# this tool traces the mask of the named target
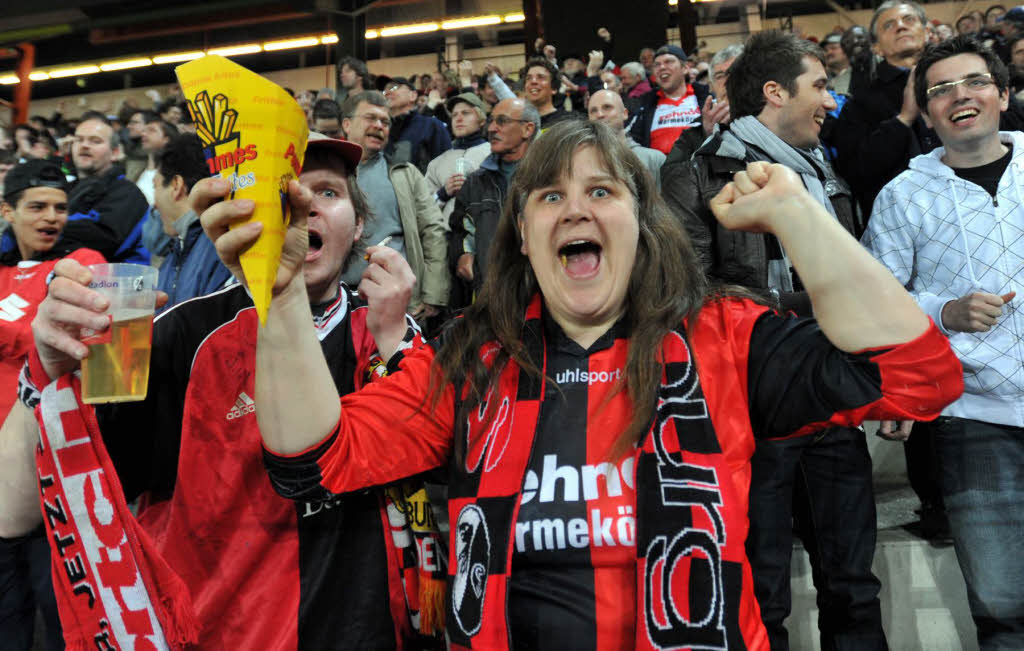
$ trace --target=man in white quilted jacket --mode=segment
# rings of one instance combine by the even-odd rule
[[[1024,483],[1024,314],[1012,301],[1024,277],[1024,134],[998,131],[1000,112],[1008,108],[1008,71],[995,54],[969,37],[959,37],[926,49],[914,72],[915,96],[928,125],[934,129],[944,146],[910,161],[910,167],[885,186],[876,199],[863,244],[899,278],[947,336],[963,365],[966,390],[962,397],[948,407],[933,428],[940,469],[940,483],[981,649],[1024,649]]]

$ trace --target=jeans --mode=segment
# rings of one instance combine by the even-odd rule
[[[798,481],[806,485],[801,536],[810,557],[819,613],[819,627],[822,650],[874,651],[887,649],[879,600],[880,583],[871,570],[875,548],[877,524],[872,481],[872,466],[863,431],[849,428],[833,428],[812,435],[783,440],[758,440],[752,460],[750,495],[750,532],[745,546],[752,567],[755,592],[773,651],[789,651],[789,641],[784,622],[791,610],[790,573],[793,539],[793,495]]]
[[[969,419],[943,417],[937,421],[934,432],[940,466],[943,494],[958,560],[966,585],[969,605],[977,630],[979,646],[982,650],[1024,650],[1024,428],[993,424]]]
[[[0,539],[0,651],[29,651],[33,647],[36,611],[37,605],[42,613],[46,631],[45,651],[60,651],[65,648],[51,580],[49,548],[44,529],[41,527],[27,536],[10,539]]]

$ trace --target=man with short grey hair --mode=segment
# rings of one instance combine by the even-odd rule
[[[541,116],[534,104],[519,98],[510,98],[501,101],[493,107],[487,127],[488,140],[491,146],[491,153],[467,179],[455,199],[455,207],[450,218],[451,236],[449,242],[448,265],[453,277],[449,307],[455,309],[469,305],[475,290],[479,289],[487,265],[489,246],[497,228],[510,178],[541,129]]]

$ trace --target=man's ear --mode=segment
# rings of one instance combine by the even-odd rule
[[[349,128],[351,123],[351,119],[346,117],[342,119],[341,126],[342,131],[346,139],[348,138]]]
[[[1007,110],[1009,106],[1009,88],[1006,88],[1001,92],[1000,97],[1000,111],[1003,112]]]
[[[176,175],[171,179],[171,184],[174,198],[176,201],[187,200],[189,196],[189,191],[182,176],[180,175]]]
[[[11,204],[6,201],[0,201],[0,214],[6,222],[13,224],[14,218],[14,208]]]
[[[769,80],[765,83],[762,88],[763,95],[767,104],[777,108],[781,107],[785,102],[788,97],[788,94],[779,82]]]

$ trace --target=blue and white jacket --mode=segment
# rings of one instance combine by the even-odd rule
[[[1017,132],[999,132],[1002,143],[1013,147],[1012,159],[1001,177],[994,199],[984,188],[957,176],[942,160],[944,147],[911,159],[909,168],[887,184],[877,196],[862,243],[903,283],[928,315],[948,337],[964,368],[965,394],[946,408],[942,414],[1019,427],[1024,426],[1024,312],[1018,306],[1024,296],[1024,134]],[[942,326],[941,309],[949,301],[977,291],[1001,295],[1017,290],[1019,296],[1003,307],[1003,315],[989,332],[973,333],[949,332]]]

